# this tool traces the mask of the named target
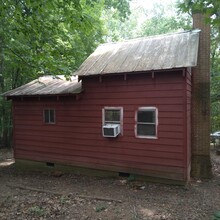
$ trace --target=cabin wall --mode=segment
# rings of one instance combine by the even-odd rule
[[[58,99],[49,98],[14,100],[14,147],[16,159],[22,159],[66,164],[91,168],[138,174],[174,180],[186,181],[188,176],[190,147],[190,117],[190,83],[190,79],[185,76],[182,70],[177,72],[169,72],[136,74],[124,76],[116,76],[88,77],[83,79],[83,87],[84,91],[79,98],[69,97],[61,97]],[[140,107],[154,107],[158,108],[158,139],[143,139],[135,137],[134,126],[135,128],[135,111]],[[112,107],[123,107],[123,134],[116,138],[104,138],[102,135],[102,108],[107,106]],[[44,124],[43,119],[43,108],[54,108],[56,111],[56,124]]]

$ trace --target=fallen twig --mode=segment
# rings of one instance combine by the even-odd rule
[[[61,196],[65,194],[63,193],[58,192],[47,190],[34,188],[25,186],[17,185],[6,184],[8,185],[6,186],[13,188],[17,188],[25,190],[36,191],[36,192],[45,193],[57,195],[60,195]]]
[[[101,197],[95,197],[91,196],[81,195],[70,193],[63,193],[47,190],[43,189],[39,189],[26,186],[16,185],[7,184],[8,187],[14,188],[18,188],[24,190],[28,190],[37,192],[41,193],[45,193],[57,195],[62,196],[67,196],[74,195],[76,197],[84,199],[97,200],[112,202],[116,202],[121,203],[123,202],[120,200],[115,199],[111,198]]]
[[[122,203],[122,201],[121,200],[111,199],[113,198],[99,197],[87,196],[81,195],[77,195],[77,197],[86,199],[97,200],[106,201],[111,202],[115,202]]]

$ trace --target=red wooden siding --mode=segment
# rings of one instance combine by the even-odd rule
[[[190,78],[184,77],[182,71],[172,72],[155,73],[154,79],[150,73],[129,75],[125,81],[123,76],[103,76],[101,82],[98,77],[83,78],[83,86],[84,92],[78,101],[72,97],[68,98],[62,97],[58,100],[46,99],[23,99],[23,101],[18,101],[14,100],[14,137],[15,157],[21,159],[35,160],[40,161],[69,164],[91,168],[111,170],[118,172],[134,173],[177,180],[186,180],[186,176],[189,160],[186,160],[189,150],[186,145],[190,143],[188,137],[190,131],[187,122],[190,123],[190,119],[186,120],[186,101],[187,103],[187,119],[190,113]],[[140,107],[154,107],[158,108],[158,139],[146,139],[136,138],[134,129],[135,125],[135,112]],[[113,107],[123,107],[123,135],[116,138],[104,138],[102,135],[102,108],[106,106]],[[56,124],[49,125],[43,123],[43,109],[52,108],[56,110]]]

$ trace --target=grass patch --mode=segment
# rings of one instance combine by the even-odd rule
[[[45,210],[42,208],[38,206],[34,206],[29,208],[29,212],[33,215],[40,217],[44,215],[45,214]]]

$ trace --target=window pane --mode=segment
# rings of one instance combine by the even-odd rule
[[[155,123],[155,110],[141,110],[139,111],[138,112],[137,121],[140,122],[151,123]]]
[[[50,111],[50,123],[54,123],[55,121],[55,113],[53,109],[51,110]]]
[[[155,124],[138,124],[137,127],[137,135],[150,136],[156,136],[156,128]]]
[[[45,123],[49,123],[49,110],[44,110],[44,121]]]
[[[105,110],[105,121],[109,121],[107,122],[111,121],[115,121],[118,122],[116,121],[120,122],[120,110],[111,110],[107,109],[109,110]]]

